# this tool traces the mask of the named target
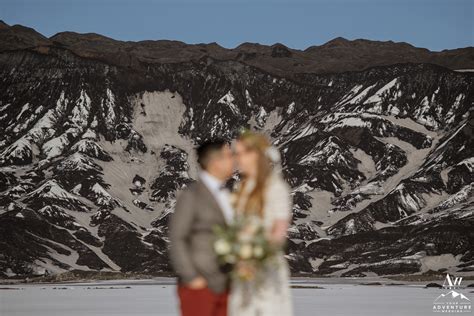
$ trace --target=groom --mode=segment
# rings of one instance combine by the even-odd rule
[[[229,199],[229,193],[223,185],[233,172],[233,161],[232,152],[229,145],[224,140],[213,140],[203,144],[197,148],[198,162],[201,168],[199,179],[182,192],[178,198],[175,209],[170,221],[171,262],[178,276],[178,294],[180,301],[181,312],[183,316],[227,316],[227,303],[229,288],[229,276],[219,265],[213,249],[213,225],[220,225],[224,226],[232,220],[233,212]]]

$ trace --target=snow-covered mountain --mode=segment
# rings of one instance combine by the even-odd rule
[[[422,273],[430,270],[472,274],[474,270],[473,133],[474,74],[452,69],[474,69],[474,50],[470,48],[434,53],[402,43],[336,40],[304,51],[292,50],[281,45],[267,46],[247,43],[229,51],[215,44],[195,45],[166,41],[120,42],[95,34],[60,33],[48,39],[30,28],[0,24],[0,272],[8,276],[56,273],[73,269],[152,273],[169,272],[167,222],[173,209],[177,192],[196,179],[197,168],[193,148],[202,141],[216,136],[231,138],[243,127],[250,127],[267,134],[282,153],[284,176],[291,185],[294,204],[292,225],[289,230],[288,258],[294,273],[352,276]],[[359,58],[351,61],[349,54],[356,54]]]

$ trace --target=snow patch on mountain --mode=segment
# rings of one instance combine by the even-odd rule
[[[430,102],[429,98],[426,95],[422,100],[420,105],[422,105],[416,109],[414,113],[414,118],[419,122],[422,124],[435,130],[439,129],[439,124],[436,118],[431,114],[433,105],[432,104],[433,101]]]
[[[396,85],[398,78],[395,78],[381,88],[374,94],[364,101],[364,104],[376,103],[381,102],[383,97],[385,93],[390,91]]]
[[[377,85],[375,84],[374,84],[367,87],[361,92],[356,92],[354,97],[347,101],[341,102],[341,104],[357,104],[362,103],[362,100],[364,100],[372,89]]]
[[[76,103],[70,114],[70,120],[78,126],[82,127],[86,126],[88,122],[87,122],[90,114],[91,106],[91,100],[86,91],[82,89],[80,92],[80,96],[76,101]]]
[[[256,116],[256,121],[259,127],[263,127],[268,116],[268,114],[263,106],[261,106]]]
[[[235,98],[231,91],[229,91],[217,101],[217,103],[227,105],[235,115],[239,114],[239,110],[236,104],[234,104]]]
[[[116,121],[116,116],[114,108],[116,107],[115,101],[115,97],[113,93],[110,88],[107,88],[106,92],[106,96],[101,102],[102,104],[105,121],[107,128],[112,129],[115,127]]]
[[[343,96],[336,104],[336,105],[340,105],[345,104],[347,100],[354,97],[363,87],[363,85],[356,85],[352,87],[350,91]]]

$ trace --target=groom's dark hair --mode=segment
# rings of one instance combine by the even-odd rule
[[[224,146],[228,144],[224,139],[213,139],[204,142],[198,146],[196,150],[197,156],[197,160],[199,164],[202,169],[206,170],[211,159],[213,155],[219,152],[223,149]]]

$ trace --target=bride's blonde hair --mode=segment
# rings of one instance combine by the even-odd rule
[[[263,212],[265,200],[265,192],[267,181],[272,172],[272,166],[271,161],[266,154],[271,145],[269,141],[264,135],[247,130],[240,134],[237,141],[242,143],[247,150],[257,152],[258,156],[257,163],[257,173],[255,186],[249,194],[243,210],[246,213],[256,214],[261,217],[263,216]],[[237,204],[241,197],[249,180],[244,176],[235,198],[234,203]]]

